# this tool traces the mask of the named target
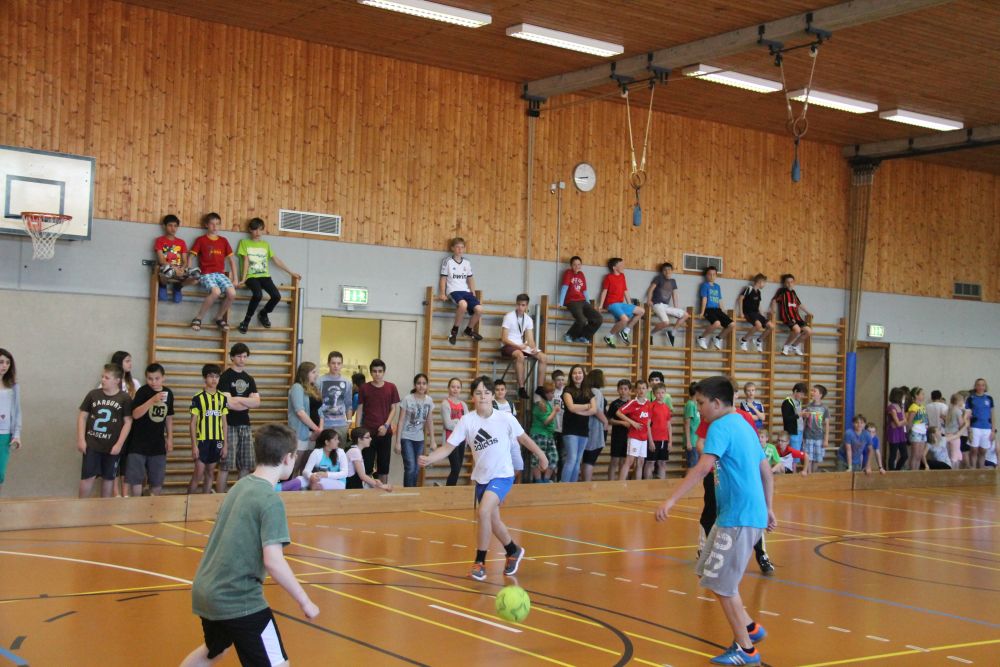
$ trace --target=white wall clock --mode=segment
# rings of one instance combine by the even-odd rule
[[[575,167],[573,173],[573,178],[575,186],[582,192],[590,192],[596,185],[596,172],[593,166],[586,162],[582,162]]]

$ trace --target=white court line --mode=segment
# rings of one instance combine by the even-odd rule
[[[359,532],[362,532],[364,534],[376,534],[376,531],[366,530],[362,530]]]
[[[645,587],[653,589],[658,589],[658,586],[646,583],[641,583],[640,586]]]
[[[914,650],[927,653],[930,652],[928,649],[921,647],[913,645],[905,645],[905,647]]]
[[[546,561],[543,561],[543,564],[551,566],[557,566],[558,568],[559,564],[558,563]]]
[[[0,555],[7,555],[31,557],[72,562],[80,563],[145,574],[189,585],[193,581],[157,572],[109,563],[104,562],[41,554],[22,552],[4,551],[0,551]]]
[[[318,524],[314,527],[320,528],[324,528],[325,529],[330,527],[328,525]]]
[[[870,635],[866,635],[866,639],[867,638],[877,641],[883,642],[887,642],[891,641],[889,639],[878,636]]]
[[[444,544],[444,542],[439,540],[429,540],[430,543],[435,544]]]
[[[351,531],[354,529],[347,527],[338,527],[339,530],[346,531]]]
[[[440,611],[452,614],[474,621],[482,623],[513,633],[522,633],[521,630],[497,623],[480,618],[447,608],[434,604],[430,604],[429,606]]]
[[[797,617],[793,617],[792,621],[799,622],[805,624],[814,624],[814,621],[806,619],[802,619]]]
[[[945,657],[949,658],[947,659],[967,664],[973,664],[973,661],[962,658],[955,656],[949,656],[951,655]]]
[[[467,548],[467,546],[462,544],[452,544],[451,546],[455,547],[456,548]]]
[[[382,534],[385,536],[392,537],[399,537],[399,534],[387,533]]]
[[[852,631],[851,630],[834,626],[827,626],[828,629],[838,632],[845,633],[849,633]]]
[[[759,610],[759,613],[765,615],[771,616],[775,616],[776,617],[781,615],[779,613],[763,610]]]
[[[699,596],[696,597],[701,600],[709,602],[713,602],[715,601],[714,599],[699,595]]]
[[[686,592],[673,589],[669,589],[669,592],[674,594],[681,595],[687,595],[687,593]]]
[[[421,541],[422,539],[423,538],[412,536],[407,536],[406,539],[408,540]]]
[[[596,576],[604,577],[608,576],[605,573],[592,571],[589,573]]]
[[[582,571],[582,568],[580,568],[572,566],[566,566],[567,569],[573,571],[579,572]]]
[[[621,577],[615,577],[615,581],[620,581],[626,583],[631,583],[632,580],[630,579],[625,578]]]

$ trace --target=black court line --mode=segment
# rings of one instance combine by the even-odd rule
[[[430,667],[430,665],[417,661],[376,645],[341,633],[280,611],[272,609],[273,614],[308,627],[368,648],[406,663],[420,667]]]
[[[69,611],[58,615],[45,620],[44,622],[49,623],[60,619],[73,614],[78,613],[75,611]]]
[[[139,599],[157,596],[159,593],[149,593],[145,594],[137,595],[134,596],[123,598],[116,600],[117,602],[121,602]]]
[[[26,638],[26,636],[22,635],[21,636],[17,636],[10,646],[10,650],[18,650],[21,646]]]

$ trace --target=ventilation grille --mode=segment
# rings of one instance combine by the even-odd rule
[[[690,254],[685,253],[683,256],[683,267],[684,271],[688,271],[701,273],[709,266],[715,267],[720,275],[724,274],[722,257],[704,255]]]
[[[954,286],[953,297],[961,299],[978,300],[982,299],[981,284],[956,282],[955,281]]]
[[[279,230],[286,231],[336,237],[341,236],[342,217],[338,215],[304,212],[281,209],[279,213]]]

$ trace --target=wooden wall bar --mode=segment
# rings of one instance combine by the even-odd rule
[[[451,235],[467,236],[471,253],[523,257],[527,247],[527,201],[533,203],[532,257],[547,260],[579,253],[587,263],[602,264],[610,254],[625,257],[629,266],[651,269],[666,257],[678,261],[682,252],[721,254],[729,277],[794,270],[801,283],[845,287],[848,168],[833,145],[803,142],[803,180],[790,183],[791,142],[787,137],[659,113],[653,119],[642,228],[631,226],[632,191],[627,186],[628,143],[624,107],[618,100],[583,101],[568,97],[549,102],[537,125],[533,183],[528,183],[528,129],[518,84],[299,41],[105,0],[9,0],[0,4],[0,66],[6,77],[0,101],[0,143],[97,157],[95,217],[154,223],[166,212],[177,212],[188,225],[209,209],[221,212],[226,227],[237,228],[251,215],[273,220],[280,207],[344,215],[344,242],[442,250]],[[1000,198],[1000,178],[917,162],[886,164],[876,177],[868,289],[946,297],[956,277],[982,283],[986,300],[1000,300],[997,246],[968,240],[995,235]],[[596,165],[599,186],[582,195],[571,186],[571,168],[584,159]],[[555,204],[547,185],[557,179],[567,181],[559,249],[556,245]],[[637,149],[641,151],[647,92],[636,90],[632,106]],[[776,97],[774,114],[785,113]]]

